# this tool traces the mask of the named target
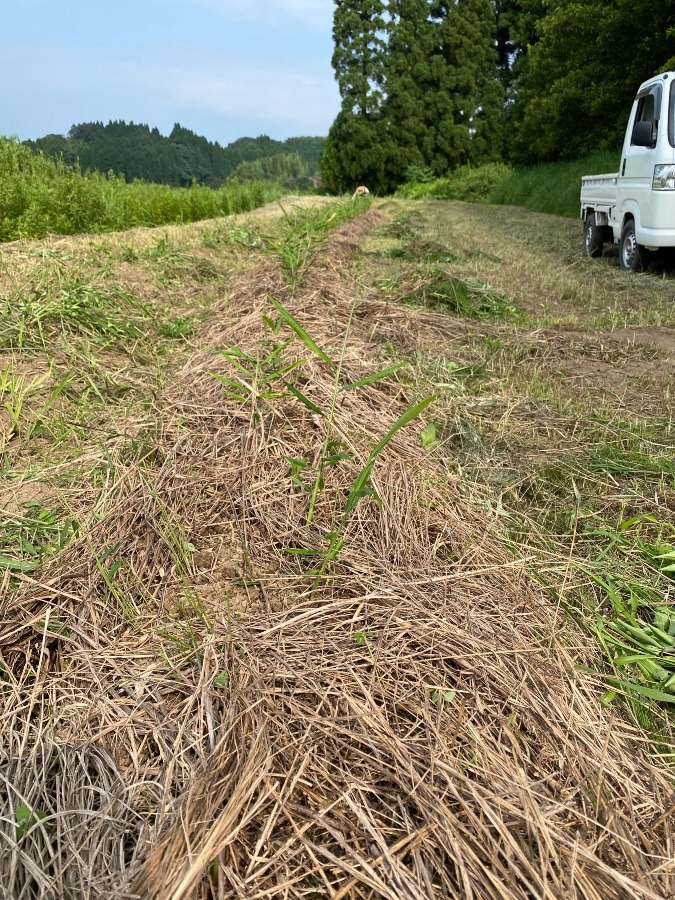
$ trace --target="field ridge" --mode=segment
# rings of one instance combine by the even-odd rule
[[[535,408],[523,402],[505,417],[506,383],[462,356],[542,341],[541,373],[569,323],[534,321],[537,299],[574,263],[572,249],[549,254],[555,271],[538,273],[523,256],[518,280],[482,230],[495,226],[471,207],[455,204],[450,237],[437,205],[382,203],[314,239],[341,211],[319,203],[316,210],[263,211],[225,225],[173,231],[161,245],[150,235],[108,243],[107,273],[135,272],[143,293],[168,291],[172,313],[154,313],[132,348],[137,396],[112,393],[98,423],[117,422],[117,435],[95,444],[83,427],[82,453],[63,464],[88,473],[77,487],[53,484],[21,420],[4,448],[16,502],[22,465],[77,525],[34,569],[4,568],[2,585],[3,755],[2,805],[9,811],[0,824],[4,896],[193,898],[362,897],[664,898],[672,894],[672,780],[649,735],[615,703],[603,703],[602,662],[593,635],[568,616],[578,578],[558,548],[545,585],[536,576],[542,547],[517,542],[495,510],[492,474],[475,470],[495,421],[510,442]],[[551,428],[579,433],[582,414],[561,408]],[[509,235],[527,251],[532,218],[524,213]],[[503,404],[472,445],[467,423]],[[42,320],[47,349],[73,323]],[[109,366],[129,338],[123,334],[95,354]],[[580,307],[576,329],[603,346]],[[308,255],[289,282],[288,257],[299,248]],[[572,273],[567,298],[557,292],[558,312],[571,309]],[[12,336],[14,362],[27,356]],[[168,345],[154,362],[147,347]],[[518,510],[504,491],[507,517]],[[30,345],[33,362],[46,350]],[[16,561],[31,559],[25,543]]]

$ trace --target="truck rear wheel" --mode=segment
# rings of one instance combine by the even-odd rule
[[[599,257],[602,253],[604,241],[604,231],[602,227],[598,226],[594,212],[589,212],[584,221],[584,225],[583,248],[585,255],[594,258]]]
[[[619,260],[621,269],[638,273],[643,271],[649,260],[649,252],[637,243],[634,220],[629,219],[624,226],[621,236]]]

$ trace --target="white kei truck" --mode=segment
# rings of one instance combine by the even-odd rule
[[[624,141],[618,173],[582,177],[581,198],[581,216],[584,226],[583,249],[586,256],[597,257],[602,253],[603,243],[619,243],[619,265],[625,271],[640,272],[648,264],[650,252],[667,247],[675,247],[675,72],[670,71],[656,76],[641,84],[633,104]]]

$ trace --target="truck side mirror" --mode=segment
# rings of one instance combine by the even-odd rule
[[[633,130],[631,141],[631,145],[651,148],[655,147],[656,143],[653,134],[653,125],[650,121],[643,120],[635,123]]]

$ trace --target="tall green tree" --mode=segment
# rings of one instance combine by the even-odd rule
[[[342,101],[340,112],[329,132],[322,160],[322,177],[327,189],[336,192],[350,191],[360,183],[367,183],[372,190],[379,192],[386,188],[384,177],[384,154],[383,142],[386,138],[381,112],[385,76],[387,23],[385,17],[386,6],[384,0],[335,0],[333,32],[334,50],[332,61]]]
[[[494,9],[487,0],[391,0],[392,19],[387,72],[385,114],[395,147],[390,166],[390,175],[394,184],[400,184],[409,166],[429,167],[437,177],[466,163],[478,164],[501,156],[503,92],[498,76],[495,43],[496,23]]]
[[[451,0],[432,3],[432,17],[438,36],[438,53],[442,57],[446,69],[445,82],[449,99],[447,107],[452,126],[445,119],[441,122],[449,133],[444,140],[443,149],[449,170],[466,163],[477,165],[500,159],[502,151],[504,95],[497,71],[497,53],[495,47],[496,18],[494,9],[490,0]]]
[[[497,21],[496,38],[496,46],[498,57],[498,67],[508,95],[513,95],[511,89],[517,78],[518,72],[527,53],[539,40],[539,23],[545,16],[549,7],[549,0],[494,0],[494,7]]]
[[[386,75],[387,98],[384,107],[391,144],[388,172],[391,188],[395,187],[404,180],[408,169],[412,167],[425,167],[431,164],[436,155],[436,134],[440,118],[447,112],[447,102],[445,78],[446,72],[442,59],[438,56],[434,30],[429,18],[430,8],[428,0],[390,0],[389,7],[391,19]],[[435,173],[440,174],[436,166]]]
[[[334,48],[332,62],[342,101],[342,110],[365,116],[379,111],[384,83],[387,44],[386,39],[385,3],[381,0],[335,0],[336,8],[334,14],[333,34]]]
[[[354,190],[357,185],[364,184],[376,193],[386,193],[391,187],[388,169],[391,154],[389,150],[389,137],[386,130],[386,123],[380,114],[361,116],[348,111],[341,111],[330,128],[321,162],[321,174],[324,187],[332,193],[341,193]]]

